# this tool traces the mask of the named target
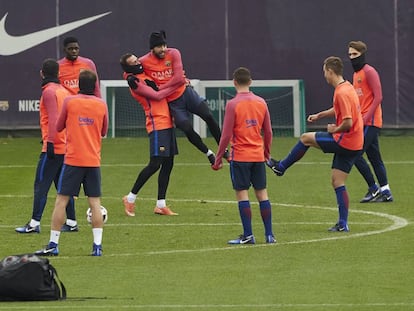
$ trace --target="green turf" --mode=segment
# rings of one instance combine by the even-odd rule
[[[277,177],[268,169],[268,189],[273,208],[274,231],[279,242],[275,245],[265,245],[262,226],[257,203],[253,204],[253,227],[257,242],[255,246],[230,247],[225,243],[242,232],[234,193],[231,187],[228,165],[218,172],[212,171],[205,157],[183,138],[179,138],[180,155],[176,157],[167,200],[172,209],[181,215],[177,217],[156,216],[152,213],[156,197],[156,175],[142,189],[137,204],[137,215],[133,218],[124,215],[121,197],[129,192],[138,172],[148,161],[147,138],[121,139],[106,139],[103,144],[102,159],[102,172],[103,204],[108,210],[109,219],[104,231],[103,246],[105,256],[98,258],[90,257],[92,234],[85,217],[87,203],[83,193],[77,201],[77,211],[80,227],[79,233],[63,233],[60,242],[60,256],[51,259],[68,291],[67,301],[48,302],[0,303],[0,310],[248,310],[372,310],[377,311],[414,310],[414,242],[412,191],[414,137],[381,137],[381,147],[395,201],[389,204],[358,204],[367,187],[355,168],[347,181],[350,198],[349,233],[341,234],[329,233],[325,230],[336,222],[337,216],[335,196],[330,183],[330,168],[331,156],[312,149],[282,177]],[[13,228],[24,224],[30,219],[34,175],[40,148],[39,139],[29,138],[10,139],[1,138],[0,146],[0,257],[34,251],[45,245],[49,240],[50,219],[55,193],[51,191],[42,223],[42,232],[37,235],[18,235]],[[284,156],[297,141],[292,138],[275,138],[272,149],[275,159]],[[216,149],[212,139],[207,139],[208,143]]]

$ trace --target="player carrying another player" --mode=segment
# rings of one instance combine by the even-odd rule
[[[167,97],[171,113],[174,119],[176,127],[183,131],[190,142],[208,157],[210,164],[214,164],[215,160],[214,154],[203,142],[200,136],[194,130],[190,119],[190,113],[195,114],[205,121],[212,135],[218,144],[220,140],[220,129],[211,112],[205,99],[201,98],[187,82],[181,82],[178,86],[175,92]],[[143,66],[145,73],[153,79],[161,90],[172,85],[176,85],[177,81],[181,81],[184,75],[183,65],[180,50],[167,47],[166,36],[165,31],[151,33],[149,41],[151,51],[139,59]]]
[[[150,160],[147,166],[141,170],[129,194],[123,197],[123,202],[126,215],[131,216],[135,216],[135,202],[139,191],[154,173],[159,170],[158,181],[158,195],[154,213],[161,215],[179,215],[172,211],[166,204],[166,194],[169,183],[171,172],[173,168],[174,157],[178,152],[174,128],[166,97],[174,92],[177,85],[173,85],[158,92],[152,88],[157,88],[153,80],[145,74],[142,65],[134,54],[126,53],[120,59],[121,66],[124,71],[123,77],[127,80],[130,88],[130,92],[134,99],[141,105],[144,110],[146,118],[146,128],[149,138],[150,156]],[[184,77],[176,82],[180,84],[184,81]],[[152,85],[152,87],[147,86],[147,84]]]

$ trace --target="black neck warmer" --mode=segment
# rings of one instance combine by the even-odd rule
[[[142,74],[144,71],[142,64],[134,65],[121,64],[122,69],[127,73],[131,73],[135,75],[138,74]]]
[[[365,58],[365,54],[361,54],[361,55],[355,58],[351,59],[351,63],[354,70],[356,72],[360,71],[366,63]]]
[[[41,85],[42,87],[48,83],[52,82],[60,84],[58,83],[60,83],[58,79],[59,78],[45,77],[42,81]]]

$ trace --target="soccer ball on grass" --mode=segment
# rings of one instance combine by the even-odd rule
[[[108,218],[108,213],[106,208],[101,205],[101,211],[103,218],[104,223],[106,223]],[[88,207],[86,214],[86,218],[89,224],[90,222],[91,224],[92,214],[91,209],[89,208]]]

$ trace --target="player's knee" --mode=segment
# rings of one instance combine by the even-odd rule
[[[156,171],[160,168],[161,164],[162,163],[160,159],[156,157],[153,158],[152,157],[148,165],[148,167],[149,167],[151,171]]]

